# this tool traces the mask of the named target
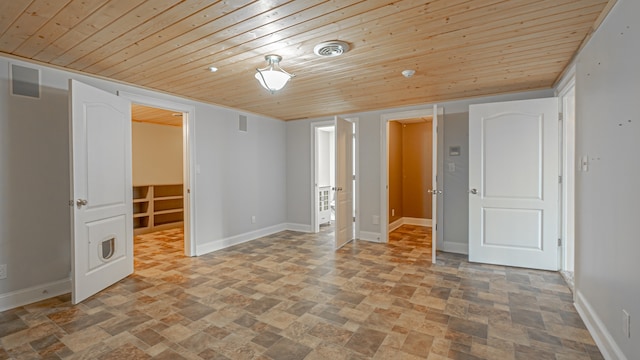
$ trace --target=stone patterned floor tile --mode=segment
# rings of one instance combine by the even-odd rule
[[[573,306],[571,292],[558,273],[471,263],[462,255],[438,253],[438,264],[431,264],[430,228],[404,224],[390,234],[388,245],[355,240],[337,251],[333,251],[333,227],[323,225],[319,234],[285,231],[195,258],[183,256],[183,231],[175,229],[137,236],[135,240],[135,273],[76,306],[71,306],[68,294],[0,313],[0,359],[209,359],[220,360],[433,359],[485,359],[508,360],[531,359],[603,359]]]

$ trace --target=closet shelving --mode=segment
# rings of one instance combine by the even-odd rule
[[[183,184],[173,184],[171,185],[146,185],[133,187],[133,216],[134,234],[139,234],[172,228],[182,226],[184,217],[183,202]]]

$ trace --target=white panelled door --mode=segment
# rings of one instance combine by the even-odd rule
[[[70,79],[72,142],[71,140],[72,172],[73,216],[72,235],[73,241],[72,252],[72,302],[76,304],[127,276],[133,272],[132,176],[131,169],[131,125],[130,104],[128,100]]]
[[[335,184],[336,214],[335,237],[335,249],[339,248],[348,242],[353,239],[353,135],[353,123],[339,117],[335,117],[335,157],[336,175]]]
[[[556,98],[529,100],[476,105],[470,105],[469,125],[469,261],[550,270],[558,270],[559,168],[559,137],[558,102]]]

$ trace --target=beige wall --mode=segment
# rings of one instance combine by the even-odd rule
[[[431,219],[432,214],[432,196],[426,191],[431,188],[432,180],[432,127],[431,122],[402,123],[392,120],[389,124],[388,138],[389,184],[389,211],[388,218],[390,224],[403,217]]]
[[[426,191],[431,188],[432,180],[432,137],[431,122],[419,122],[417,123],[409,123],[403,125],[402,138],[402,168],[404,173],[402,190],[403,202],[403,217],[431,219],[432,213],[432,195]]]
[[[182,129],[181,127],[132,122],[132,155],[133,185],[147,185],[180,184],[183,182],[182,171]]]
[[[403,217],[402,211],[403,205],[403,190],[402,167],[403,162],[402,157],[403,153],[402,138],[402,124],[395,121],[388,122],[388,147],[389,155],[388,153],[389,195],[388,218],[391,223]]]

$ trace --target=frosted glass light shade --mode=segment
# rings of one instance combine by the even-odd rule
[[[266,70],[258,70],[255,75],[255,77],[264,88],[270,91],[276,91],[280,90],[284,87],[291,77],[290,75],[283,72],[271,69]]]

